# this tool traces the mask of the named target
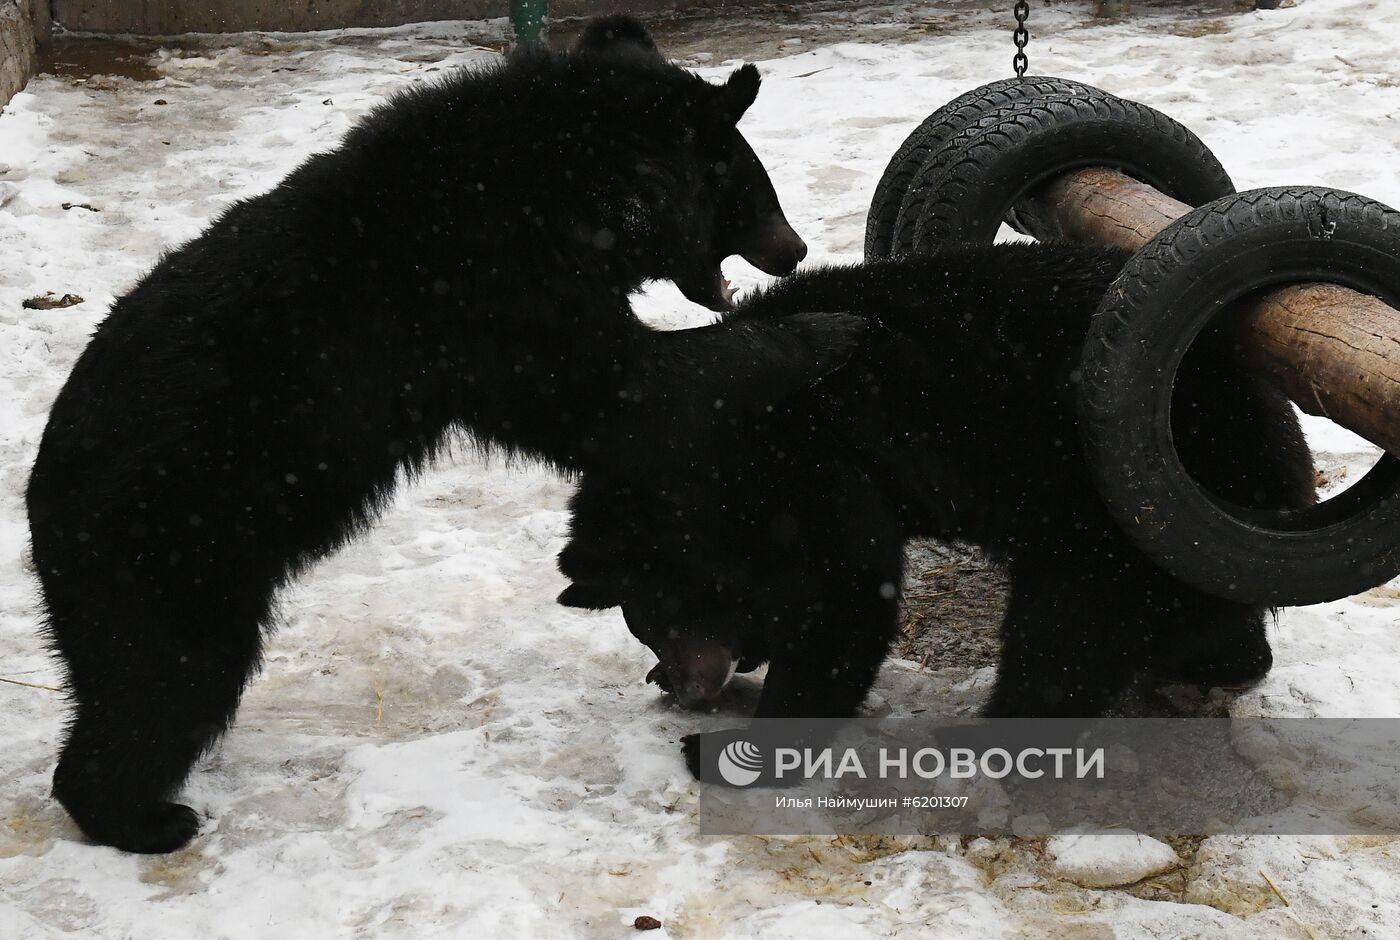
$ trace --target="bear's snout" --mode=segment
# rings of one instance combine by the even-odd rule
[[[748,239],[748,243],[740,253],[744,259],[766,273],[775,276],[790,275],[809,252],[804,241],[783,217],[777,216],[771,218]]]
[[[658,653],[673,693],[683,707],[695,707],[713,700],[724,690],[735,671],[734,658],[727,645],[708,638],[682,636],[663,647]]]

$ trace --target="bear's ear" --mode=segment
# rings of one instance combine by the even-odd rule
[[[743,66],[732,73],[721,88],[723,107],[726,117],[730,122],[736,124],[756,99],[761,85],[761,77],[756,67],[751,63]]]
[[[557,603],[563,606],[593,610],[603,610],[621,605],[621,599],[614,593],[599,583],[574,582],[557,596]]]
[[[593,18],[587,25],[575,44],[576,51],[598,54],[612,54],[616,53],[639,54],[660,58],[660,54],[650,33],[638,19],[626,13]]]

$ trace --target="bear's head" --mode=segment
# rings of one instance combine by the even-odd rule
[[[559,555],[558,565],[572,583],[557,598],[562,606],[596,610],[620,607],[630,632],[656,655],[659,664],[647,678],[690,708],[716,699],[736,672],[755,669],[752,626],[733,593],[748,579],[742,568],[712,554],[701,532],[692,540],[686,527],[668,528],[678,508],[690,504],[673,491],[660,491],[586,474],[572,501],[571,539]]]
[[[717,698],[737,671],[751,671],[755,664],[740,665],[744,654],[743,617],[734,611],[720,610],[698,614],[664,591],[637,593],[623,591],[619,593],[596,582],[575,582],[560,594],[558,601],[564,606],[595,610],[618,606],[631,633],[657,657],[658,665],[647,675],[647,681],[655,683],[665,692],[672,693],[684,707],[698,707]]]
[[[665,61],[645,27],[629,15],[593,19],[576,44],[575,55],[606,67],[614,106],[626,115],[626,127],[615,130],[613,144],[629,148],[633,158],[625,182],[631,186],[622,211],[615,214],[622,236],[646,278],[671,279],[691,301],[720,312],[732,308],[732,292],[720,269],[723,259],[737,254],[767,274],[789,275],[806,255],[807,246],[788,223],[766,169],[736,125],[758,95],[761,79],[755,66],[745,65],[732,72],[723,84],[712,84]]]

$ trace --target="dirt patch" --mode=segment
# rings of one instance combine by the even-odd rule
[[[977,549],[920,541],[911,543],[906,552],[906,582],[900,634],[895,645],[896,655],[928,667],[954,666],[973,669],[996,665],[999,653],[999,630],[1004,614],[1009,581],[1004,573],[992,565]]]
[[[22,303],[23,309],[42,310],[62,309],[84,303],[84,298],[76,294],[68,293],[58,296],[51,292],[25,299]]]
[[[1180,21],[1169,28],[1173,34],[1194,38],[1198,38],[1202,36],[1223,34],[1229,31],[1229,21],[1223,17],[1201,19],[1197,21]]]
[[[39,72],[74,79],[86,80],[96,76],[116,76],[139,81],[154,81],[163,77],[151,61],[151,54],[164,44],[158,40],[129,38],[117,39],[72,38],[58,35],[42,54],[39,67]]]

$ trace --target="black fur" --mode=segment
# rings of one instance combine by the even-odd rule
[[[614,14],[594,18],[587,24],[577,40],[576,47],[579,51],[596,52],[618,52],[625,51],[629,54],[661,55],[645,26],[628,14]]]
[[[738,252],[774,273],[789,273],[806,249],[785,221],[765,171],[734,125],[757,91],[756,73],[743,69],[718,87],[663,62],[636,21],[612,19],[616,47],[595,27],[577,53],[530,53],[397,95],[352,131],[338,149],[311,158],[272,191],[229,208],[200,237],[169,254],[111,309],[55,402],[27,491],[32,540],[52,644],[66,666],[75,711],[54,780],[55,794],[91,839],[134,851],[167,851],[187,842],[198,826],[194,812],[172,801],[194,761],[228,725],[258,658],[274,591],[299,571],[370,524],[401,471],[418,472],[457,426],[483,443],[571,469],[685,460],[715,424],[713,402],[719,394],[764,407],[845,361],[861,329],[854,318],[819,316],[785,324],[739,322],[674,333],[648,331],[632,314],[627,297],[648,279],[672,278],[697,302],[724,307],[719,261]],[[696,364],[724,364],[698,375]]]
[[[1086,247],[1042,245],[952,248],[932,254],[803,272],[742,305],[734,319],[756,322],[816,309],[852,311],[869,320],[867,342],[846,367],[760,421],[737,420],[701,462],[646,478],[587,472],[573,501],[573,536],[559,563],[574,583],[560,601],[589,608],[621,604],[630,627],[661,658],[663,687],[714,689],[713,650],[771,663],[755,718],[847,717],[863,700],[895,634],[904,542],[918,536],[976,543],[1006,566],[1012,584],[997,681],[986,710],[993,716],[1087,716],[1099,712],[1139,669],[1203,684],[1234,684],[1260,676],[1272,665],[1262,609],[1211,597],[1171,578],[1132,546],[1095,493],[1080,447],[1073,404],[1075,370],[1088,321],[1125,256]],[[1307,505],[1315,499],[1310,458],[1291,405],[1206,349],[1187,358],[1174,406],[1175,437],[1188,467],[1219,495],[1245,505],[1276,508]]]

